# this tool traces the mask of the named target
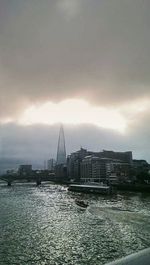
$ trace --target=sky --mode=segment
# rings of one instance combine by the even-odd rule
[[[56,156],[59,124],[63,122],[65,131],[67,154],[82,147],[92,150],[100,150],[104,149],[125,151],[132,150],[134,158],[145,159],[150,162],[150,145],[149,141],[150,131],[150,31],[150,18],[149,14],[150,0],[42,0],[0,0],[0,156],[0,160],[32,162],[42,164],[44,159]]]

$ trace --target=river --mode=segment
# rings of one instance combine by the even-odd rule
[[[5,183],[0,185],[0,264],[3,265],[65,265],[100,265],[115,259],[150,246],[150,196],[137,193],[119,193],[110,197],[80,194],[69,192],[61,186],[53,185],[49,183],[43,184],[37,188],[34,183],[24,184],[15,184],[11,187],[7,187]],[[84,210],[75,204],[75,198],[87,200],[90,206]]]

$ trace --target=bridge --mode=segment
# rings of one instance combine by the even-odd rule
[[[23,176],[25,175],[13,174],[8,174],[2,175],[0,176],[0,180],[1,180],[7,183],[8,186],[11,186],[12,184],[12,182],[19,181],[35,182],[38,185],[42,184],[40,183],[46,181],[51,181],[55,182],[56,181],[55,174],[52,173],[48,175],[42,174],[44,173],[40,173],[38,174],[27,175]]]
[[[108,264],[105,265],[150,265],[150,248],[146,248],[148,249],[145,249],[136,253],[130,255],[116,261],[112,262]]]

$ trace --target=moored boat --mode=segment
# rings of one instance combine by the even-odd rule
[[[85,208],[89,207],[88,206],[88,203],[83,202],[85,201],[79,200],[75,200],[75,203],[79,206]]]
[[[106,195],[104,194],[108,195],[112,193],[111,187],[109,186],[98,185],[84,184],[71,184],[68,189],[70,191],[77,192],[90,193],[99,194]]]

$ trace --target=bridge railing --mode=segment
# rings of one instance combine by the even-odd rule
[[[130,255],[116,261],[106,264],[107,265],[150,265],[150,248],[146,249],[145,249],[136,253]]]

